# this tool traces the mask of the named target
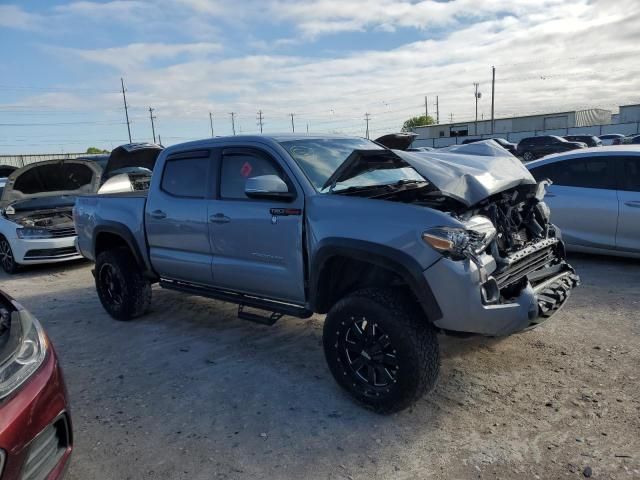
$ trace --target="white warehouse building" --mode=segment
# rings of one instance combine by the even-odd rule
[[[503,135],[507,133],[541,131],[562,129],[607,124],[611,123],[611,111],[603,109],[589,109],[583,110],[516,117],[501,118],[495,119],[493,133],[491,127],[491,120],[479,120],[476,125],[474,121],[434,125],[423,127],[415,127],[414,132],[419,134],[418,139],[423,139],[447,137],[494,135]]]

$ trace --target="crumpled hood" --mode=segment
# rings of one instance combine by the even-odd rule
[[[14,171],[8,178],[0,200],[0,209],[12,204],[48,197],[74,196],[95,193],[101,183],[101,169],[98,164],[84,160],[67,159],[63,160],[52,160],[33,163]]]
[[[510,154],[506,154],[505,150],[492,142],[482,142],[463,145],[457,145],[428,152],[407,152],[395,150],[396,154],[408,163],[445,195],[459,201],[469,207],[499,192],[521,185],[536,184],[536,181],[520,160]]]

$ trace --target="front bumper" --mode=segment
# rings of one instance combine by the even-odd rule
[[[33,264],[54,263],[78,259],[82,258],[76,247],[76,236],[46,239],[22,239],[15,237],[10,241],[15,260],[19,264]]]
[[[9,397],[0,402],[0,448],[6,455],[4,469],[0,474],[2,480],[35,479],[57,480],[62,478],[67,468],[72,449],[72,438],[67,396],[62,374],[55,352],[49,343],[50,348],[44,363],[28,381]]]
[[[498,284],[491,275],[496,269],[496,263],[492,256],[485,254],[477,257],[477,263],[470,260],[456,261],[443,258],[424,271],[424,276],[432,290],[442,312],[442,317],[433,323],[442,330],[497,336],[508,335],[536,325],[549,318],[564,305],[572,289],[578,284],[579,280],[572,267],[563,260],[554,266],[553,273],[535,286],[524,276],[520,281],[527,283],[515,297],[507,299],[501,298],[488,301],[485,285]]]

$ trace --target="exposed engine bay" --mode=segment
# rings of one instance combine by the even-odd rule
[[[41,210],[30,212],[21,212],[10,215],[6,212],[7,218],[16,223],[24,227],[33,228],[42,228],[50,230],[55,230],[74,227],[72,212],[71,207],[51,210]]]
[[[373,193],[357,192],[375,198],[417,204],[445,212],[468,226],[482,218],[488,226],[487,218],[495,229],[495,235],[491,241],[484,245],[482,251],[469,252],[468,258],[480,265],[477,255],[488,253],[495,259],[496,269],[490,275],[482,274],[483,296],[486,303],[502,303],[516,297],[529,285],[538,293],[541,318],[550,315],[563,304],[570,290],[578,284],[578,278],[565,260],[565,251],[559,232],[550,220],[550,210],[543,200],[547,183],[543,181],[539,184],[524,184],[493,195],[470,207],[454,198],[441,192],[431,184],[402,185]],[[471,239],[477,233],[471,228]]]

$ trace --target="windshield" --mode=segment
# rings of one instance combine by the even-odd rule
[[[317,191],[324,193],[336,192],[353,187],[367,187],[379,185],[385,185],[408,181],[426,181],[414,169],[406,164],[394,164],[387,162],[368,162],[363,160],[364,156],[358,152],[378,152],[387,150],[375,143],[365,139],[352,138],[354,139],[305,139],[280,142],[282,146],[287,150],[311,182]],[[338,178],[328,186],[327,182],[346,161],[357,163],[362,162],[363,167],[351,170],[354,174],[350,175],[346,178]]]

